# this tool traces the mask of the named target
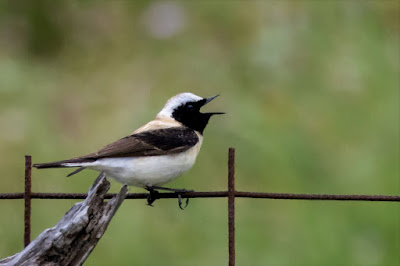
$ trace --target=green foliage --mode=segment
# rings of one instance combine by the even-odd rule
[[[129,133],[154,117],[170,96],[187,90],[201,96],[223,95],[205,109],[226,112],[225,116],[214,117],[205,132],[205,140],[195,167],[171,186],[198,190],[225,190],[227,181],[227,149],[232,146],[237,148],[237,190],[276,192],[399,195],[399,71],[399,2],[389,1],[211,1],[202,2],[48,1],[0,2],[0,96],[0,193],[22,192],[24,155],[31,154],[35,163],[68,158],[90,152]],[[399,265],[399,205],[392,203],[369,203],[285,201],[237,199],[237,265]],[[125,201],[106,233],[86,265],[222,265],[227,263],[227,199],[193,199],[186,211],[179,210],[175,200],[156,201],[154,209],[146,206],[144,201]],[[0,200],[0,258],[19,252],[23,244],[23,202]],[[33,191],[38,192],[86,192],[97,173],[88,171],[67,179],[68,170],[33,170]],[[56,223],[75,201],[33,200],[32,238]],[[113,191],[119,191],[120,185],[113,181]],[[130,192],[144,192],[133,187]]]

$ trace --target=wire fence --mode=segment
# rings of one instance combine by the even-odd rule
[[[282,193],[271,193],[251,192],[239,191],[235,190],[235,148],[229,148],[228,159],[228,191],[188,192],[182,193],[182,197],[189,198],[228,198],[228,228],[229,266],[235,266],[235,198],[253,198],[299,200],[318,200],[341,201],[373,201],[400,202],[400,196],[376,195],[347,195],[325,194],[304,194]],[[30,244],[31,226],[31,203],[32,199],[85,199],[88,194],[80,193],[36,193],[31,191],[31,178],[32,160],[31,156],[25,156],[25,193],[6,193],[0,194],[0,199],[24,199],[25,208],[24,209],[24,243],[25,247]],[[146,199],[148,195],[147,193],[129,193],[125,199]],[[158,198],[177,198],[177,193],[159,193]],[[115,193],[108,193],[105,198],[110,199],[116,195]]]

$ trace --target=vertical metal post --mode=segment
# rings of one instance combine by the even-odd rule
[[[24,245],[25,247],[30,244],[31,224],[31,173],[32,163],[31,156],[27,155],[26,157],[25,155],[25,184],[24,201],[25,205],[24,212]]]
[[[229,266],[235,266],[235,148],[229,148],[228,165],[228,214],[229,236]]]

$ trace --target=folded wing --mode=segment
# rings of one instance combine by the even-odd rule
[[[94,153],[79,157],[82,158],[86,158],[95,159],[107,157],[126,157],[147,156],[151,156],[171,154],[185,151],[196,145],[199,139],[194,130],[184,127],[173,127],[171,128],[153,130],[135,134],[128,136],[108,145],[102,149]]]
[[[62,164],[69,163],[79,163],[92,162],[98,159],[103,158],[128,157],[147,156],[155,156],[171,154],[182,152],[189,149],[198,143],[199,139],[195,131],[186,127],[173,127],[154,130],[133,134],[108,145],[96,152],[67,160],[41,164],[35,164],[34,167],[41,168],[66,167]]]

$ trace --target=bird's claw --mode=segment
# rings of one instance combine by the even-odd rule
[[[189,202],[189,198],[186,198],[185,206],[183,208],[182,203],[182,193],[190,192],[194,192],[194,190],[179,189],[175,189],[160,187],[153,186],[151,187],[145,187],[149,192],[149,194],[147,198],[147,205],[154,207],[152,204],[155,200],[160,199],[159,192],[156,190],[154,189],[159,189],[163,190],[172,191],[176,193],[178,197],[178,204],[180,209],[183,210],[188,206]]]
[[[193,190],[181,190],[183,191],[176,192],[178,197],[178,204],[180,209],[183,210],[188,206],[189,202],[189,198],[186,198],[185,206],[183,208],[182,205],[182,193],[189,192],[193,192]]]
[[[159,196],[159,192],[155,190],[149,190],[149,194],[147,198],[147,205],[153,207],[155,207],[152,204],[154,201],[160,198]]]

